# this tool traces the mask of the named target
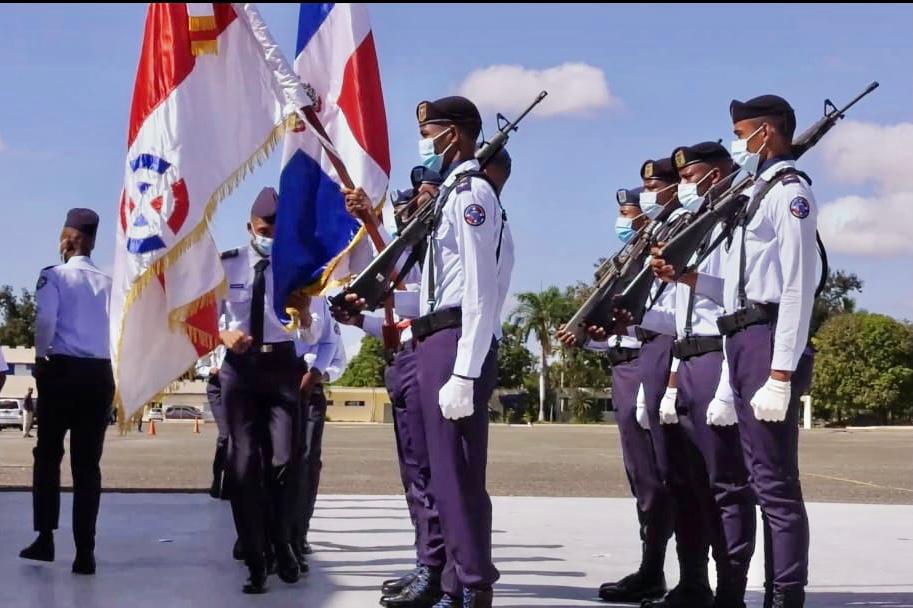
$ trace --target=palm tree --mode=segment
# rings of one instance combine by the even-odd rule
[[[568,298],[556,287],[550,287],[541,292],[524,292],[516,295],[518,305],[512,313],[513,322],[519,327],[524,341],[533,333],[540,346],[539,416],[539,420],[544,422],[548,366],[548,359],[552,352],[554,335],[561,323],[568,318]]]

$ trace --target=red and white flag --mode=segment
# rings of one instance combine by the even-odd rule
[[[288,116],[312,102],[275,45],[252,4],[157,4],[149,5],[129,121],[124,185],[120,200],[113,279],[110,335],[118,401],[128,416],[153,399],[218,343],[217,302],[225,280],[218,252],[208,227],[217,206],[252,168],[263,161],[283,137]]]

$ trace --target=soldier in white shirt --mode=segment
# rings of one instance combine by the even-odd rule
[[[796,169],[791,143],[796,125],[794,111],[785,99],[774,95],[765,95],[743,102],[733,100],[729,108],[736,138],[731,145],[732,158],[744,171],[758,178],[738,219],[730,244],[724,245],[722,278],[699,274],[697,281],[707,291],[716,279],[727,314],[720,317],[718,327],[725,340],[725,349],[744,456],[765,526],[765,607],[790,608],[803,606],[808,573],[809,526],[799,478],[798,461],[798,431],[799,397],[810,385],[812,361],[807,345],[811,313],[817,281],[816,223],[818,211],[808,178]]]
[[[296,582],[300,575],[300,567],[291,544],[298,490],[295,473],[299,446],[301,359],[297,356],[295,340],[300,339],[312,344],[322,328],[309,314],[310,298],[296,295],[288,304],[297,309],[302,325],[297,333],[290,333],[276,316],[273,304],[273,279],[270,258],[278,196],[273,188],[263,188],[252,206],[248,228],[251,240],[248,246],[228,251],[221,255],[229,290],[222,306],[220,337],[227,351],[219,371],[221,394],[229,428],[232,481],[237,491],[232,495],[233,507],[238,515],[241,548],[250,574],[244,593],[264,593],[270,553],[275,557],[278,576],[286,583]],[[264,508],[270,508],[269,530],[264,521]]]
[[[90,257],[94,248],[99,218],[94,211],[87,209],[70,209],[60,239],[59,250],[64,263],[41,271],[36,288],[36,364],[34,373],[40,396],[38,416],[40,420],[35,456],[33,494],[35,530],[40,533],[38,539],[19,554],[22,558],[46,561],[54,560],[53,530],[58,526],[60,506],[60,465],[64,452],[64,436],[69,432],[74,491],[73,526],[76,554],[72,569],[76,574],[94,574],[96,567],[94,555],[96,526],[101,490],[100,460],[114,396],[114,383],[109,353],[108,334],[111,279],[94,265]]]

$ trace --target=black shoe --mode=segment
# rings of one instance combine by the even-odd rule
[[[313,550],[311,546],[308,542],[306,536],[301,541],[302,545],[302,549],[305,555],[309,555],[313,553]]]
[[[386,608],[430,608],[440,601],[444,594],[441,588],[440,579],[441,574],[440,570],[422,566],[414,581],[405,588],[398,595],[381,598],[380,604]]]
[[[662,598],[654,600],[646,599],[642,601],[641,608],[713,608],[714,598],[712,593],[707,589],[691,588],[678,585]]]
[[[662,598],[666,593],[667,589],[664,574],[649,576],[638,571],[616,582],[604,583],[600,588],[598,593],[601,600],[609,602],[636,603],[645,600]]]
[[[462,608],[491,608],[493,600],[493,593],[491,588],[485,589],[480,589],[464,588],[462,603]]]
[[[232,555],[234,560],[241,561],[245,561],[245,554],[240,538],[237,538],[233,546]]]
[[[20,558],[34,560],[38,561],[53,562],[55,558],[55,551],[53,537],[53,533],[40,533],[37,539],[30,545],[21,551],[19,555]]]
[[[259,563],[248,564],[249,576],[247,583],[243,587],[242,591],[246,594],[262,594],[266,592],[267,569],[265,562],[257,562]]]
[[[784,590],[774,590],[772,596],[772,608],[803,608],[805,603],[805,595],[804,588],[791,588]]]
[[[309,567],[304,550],[302,541],[299,540],[292,543],[292,550],[296,559],[301,574],[305,574],[309,571]]]
[[[398,594],[401,592],[416,579],[420,570],[420,566],[416,568],[403,576],[395,579],[391,579],[383,581],[381,591],[383,596],[393,596]]]
[[[280,579],[289,584],[296,583],[300,577],[300,571],[298,562],[290,544],[288,543],[282,543],[275,546],[275,556],[277,567],[277,573]]]
[[[96,572],[96,563],[93,551],[81,552],[77,551],[72,567],[72,571],[74,574],[87,575],[94,575]]]
[[[455,597],[448,594],[444,594],[439,602],[435,604],[432,608],[463,608],[463,601],[462,597]]]

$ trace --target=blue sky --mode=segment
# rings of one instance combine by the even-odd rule
[[[796,109],[800,129],[819,117],[825,96],[842,102],[875,79],[882,87],[853,111],[851,119],[870,124],[846,132],[830,156],[816,149],[801,164],[813,177],[816,197],[821,205],[851,196],[863,208],[850,218],[873,214],[875,223],[862,228],[852,222],[830,237],[832,267],[857,272],[866,283],[858,304],[869,310],[909,319],[913,294],[910,277],[912,227],[904,221],[913,205],[913,186],[910,181],[913,140],[901,135],[913,119],[913,8],[909,5],[522,5],[372,5],[370,8],[385,94],[393,164],[392,186],[402,186],[417,158],[414,110],[417,101],[455,93],[473,72],[495,65],[519,66],[527,70],[543,70],[569,63],[587,64],[608,83],[609,102],[598,107],[531,118],[510,141],[515,173],[504,194],[517,248],[513,292],[589,279],[593,260],[618,248],[612,229],[615,189],[636,185],[642,160],[666,155],[677,145],[730,137],[728,101],[769,92],[784,95]],[[96,257],[102,266],[111,266],[115,212],[121,182],[127,119],[145,13],[145,5],[5,5],[0,8],[0,201],[4,230],[0,245],[0,283],[32,288],[40,268],[56,261],[57,237],[66,208],[92,206],[104,217]],[[220,248],[241,245],[249,203],[260,187],[278,181],[278,153],[221,206],[213,230]],[[297,5],[260,5],[262,14],[291,60],[297,21]],[[880,231],[892,232],[887,254],[865,244],[880,241]],[[900,219],[883,214],[891,196],[902,203]],[[483,110],[487,131],[494,129],[494,110]],[[868,162],[848,162],[845,149],[854,150]],[[555,89],[546,103],[576,94]],[[881,175],[882,160],[895,174]]]

